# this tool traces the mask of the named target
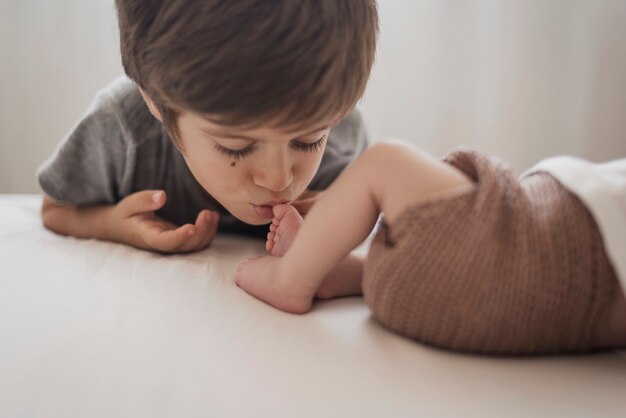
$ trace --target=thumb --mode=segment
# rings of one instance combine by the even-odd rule
[[[131,216],[136,214],[155,211],[163,207],[167,199],[166,193],[161,190],[144,190],[131,194],[119,202],[118,206],[123,216]]]

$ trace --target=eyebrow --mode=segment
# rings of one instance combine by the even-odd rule
[[[205,133],[211,136],[215,136],[226,139],[240,139],[252,141],[258,141],[258,138],[253,138],[245,135],[239,134],[235,134],[221,133],[218,131],[216,132],[204,127],[200,129]],[[325,130],[329,128],[329,126],[325,126],[308,132],[297,137],[302,137],[321,131]]]

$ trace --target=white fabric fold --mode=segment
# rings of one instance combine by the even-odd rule
[[[622,286],[622,290],[626,293],[626,159],[621,159],[602,164],[594,163],[570,156],[561,156],[543,160],[526,172],[522,176],[530,175],[537,172],[546,172],[553,176],[566,188],[578,197],[587,207],[596,221],[601,232],[606,250]]]

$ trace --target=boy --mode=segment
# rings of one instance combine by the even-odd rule
[[[290,202],[304,213],[316,198],[314,190],[325,189],[345,166],[366,147],[366,135],[359,115],[352,110],[363,93],[374,58],[377,33],[377,14],[375,0],[285,0],[268,2],[264,0],[195,1],[189,0],[117,0],[122,60],[128,79],[119,79],[99,95],[85,117],[38,172],[39,181],[46,194],[41,214],[46,227],[65,235],[114,241],[150,250],[171,253],[201,250],[209,245],[218,230],[258,233],[272,219],[272,205]]]
[[[396,332],[439,347],[475,353],[513,355],[568,353],[626,347],[626,160],[600,166],[566,157],[547,160],[518,182],[507,167],[497,160],[471,152],[454,152],[443,163],[404,145],[378,144],[367,150],[338,178],[303,221],[291,205],[276,205],[266,247],[271,256],[245,260],[238,268],[234,280],[244,290],[278,308],[295,314],[310,311],[314,295],[322,293],[327,297],[362,293],[377,320]],[[385,222],[372,242],[362,277],[336,276],[334,280],[324,280],[329,272],[371,232],[381,212]]]

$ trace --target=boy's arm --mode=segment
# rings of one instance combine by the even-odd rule
[[[154,212],[165,204],[166,198],[164,191],[147,190],[131,194],[115,205],[107,205],[79,207],[60,204],[45,196],[42,207],[42,220],[46,227],[60,234],[74,236],[80,238],[92,238],[122,243],[140,248],[158,252],[173,253],[197,251],[209,246],[216,234],[219,220],[218,214],[207,210],[201,211],[194,225],[188,224],[179,227],[156,216]]]
[[[46,227],[53,231],[63,235],[74,236],[80,238],[94,238],[113,241],[110,237],[111,233],[106,225],[109,224],[107,220],[114,205],[92,206],[83,208],[59,204],[55,202],[47,196],[44,196],[41,212],[43,223]]]

